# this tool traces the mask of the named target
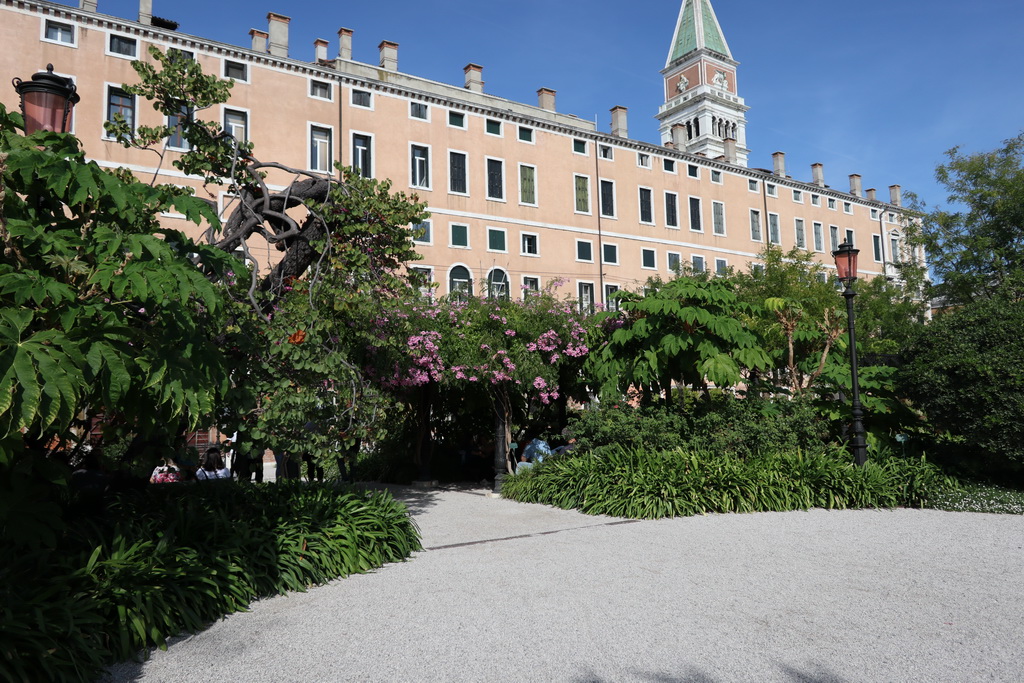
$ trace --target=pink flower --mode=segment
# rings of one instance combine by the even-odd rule
[[[538,389],[545,389],[547,385],[545,379],[539,376],[533,380],[533,386]]]
[[[510,329],[506,329],[505,331],[505,335],[508,336],[513,336],[513,338],[516,334],[515,330]]]

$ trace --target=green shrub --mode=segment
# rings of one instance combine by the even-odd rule
[[[163,485],[120,496],[104,508],[101,515],[73,520],[55,549],[0,547],[7,561],[0,568],[0,681],[92,681],[105,664],[132,657],[148,646],[166,647],[167,638],[183,632],[195,632],[229,613],[244,610],[253,599],[296,590],[404,559],[420,547],[418,533],[403,507],[388,494],[302,484],[243,486],[227,482],[198,485]]]
[[[505,480],[503,495],[514,500],[547,504],[566,509],[577,509],[586,513],[645,519],[723,512],[783,511],[819,507],[831,509],[874,507],[923,506],[931,497],[955,484],[923,459],[886,458],[857,468],[843,451],[791,452],[769,452],[746,458],[731,453],[712,453],[706,450],[650,450],[615,447],[568,457],[556,457]]]

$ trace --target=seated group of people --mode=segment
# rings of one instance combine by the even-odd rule
[[[165,458],[163,462],[154,469],[150,478],[150,483],[169,483],[192,480],[201,481],[231,478],[232,474],[230,469],[226,467],[221,451],[218,447],[209,447],[200,459],[199,466],[193,469],[179,463],[172,458]]]

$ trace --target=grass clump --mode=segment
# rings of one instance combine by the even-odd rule
[[[830,509],[909,506],[922,507],[957,484],[925,459],[881,458],[856,468],[841,450],[810,452],[771,452],[744,458],[733,454],[716,454],[701,448],[658,450],[614,446],[570,456],[553,458],[505,481],[502,495],[515,500],[620,517],[647,519],[712,513],[797,510],[818,507]]]
[[[253,599],[293,591],[404,559],[420,547],[419,535],[403,506],[386,493],[310,485],[240,486],[227,482],[191,486],[179,484],[155,486],[100,502],[71,515],[65,532],[54,547],[0,547],[6,561],[0,567],[0,681],[93,681],[105,665],[132,657],[150,646],[166,647],[166,638],[182,633],[195,632],[227,614],[244,610]]]

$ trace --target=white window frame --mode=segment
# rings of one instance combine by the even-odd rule
[[[839,235],[839,227],[835,225],[829,225],[829,239],[830,251],[835,251],[838,247],[841,242]]]
[[[40,40],[43,42],[78,49],[78,26],[73,23],[47,17],[42,17],[40,24]],[[71,42],[51,39],[47,37],[47,29],[50,24],[58,26],[62,28],[71,28]]]
[[[598,158],[603,159],[609,161],[614,161],[615,152],[614,148],[610,145],[606,144],[598,144]]]
[[[717,276],[723,276],[727,275],[728,263],[727,259],[719,257],[715,257],[715,261],[714,274]]]
[[[603,218],[613,219],[617,219],[617,214],[618,204],[616,194],[616,184],[615,180],[607,178],[598,178],[598,194],[597,199],[599,215]],[[609,214],[604,214],[602,184],[606,182],[611,184],[612,207],[613,212]]]
[[[679,197],[677,192],[668,191],[664,191],[663,195],[665,210],[665,223],[667,229],[680,230],[680,216]],[[675,201],[675,224],[668,223],[669,213],[667,208],[668,196],[674,197]]]
[[[844,233],[844,237],[845,241],[851,245],[855,245],[855,234],[854,229],[846,228]]]
[[[166,139],[166,149],[171,151],[182,152],[187,152],[192,150],[187,140],[182,137],[182,146],[171,145],[171,138],[169,135]],[[164,125],[171,127],[169,119],[171,117],[164,115]],[[186,114],[183,113],[176,116],[183,116]]]
[[[518,125],[517,128],[516,138],[518,142],[525,144],[536,145],[536,129],[530,126]],[[525,140],[521,137],[524,131],[529,131],[529,139]]]
[[[109,32],[106,34],[105,47],[105,55],[113,57],[133,61],[139,59],[139,53],[140,43],[138,37],[116,32]],[[111,48],[111,43],[115,37],[131,41],[133,42],[135,47],[134,54],[128,55],[118,52],[114,52]]]
[[[673,251],[666,251],[666,270],[671,273],[676,273],[680,269],[682,265],[681,252]],[[677,263],[674,269],[671,264],[674,256]]]
[[[535,207],[539,205],[539,192],[540,184],[538,181],[538,170],[536,164],[529,164],[520,162],[517,166],[517,192],[520,205]],[[533,186],[534,202],[529,202],[524,201],[522,195],[522,168],[533,168]]]
[[[448,149],[446,160],[447,167],[446,180],[446,184],[449,194],[460,196],[469,196],[471,187],[470,156],[468,152],[456,149]],[[465,192],[459,192],[451,189],[451,170],[452,172],[451,158],[453,153],[465,156],[465,182],[466,188]]]
[[[768,243],[778,246],[782,246],[781,225],[779,213],[769,212],[767,215],[766,228]],[[774,218],[774,224],[778,240],[772,240],[772,234],[773,216]]]
[[[524,300],[528,297],[528,292],[540,292],[542,283],[542,279],[539,275],[521,274],[521,284],[520,288],[522,295],[522,299]],[[527,280],[532,280],[536,281],[536,290],[527,286]]]
[[[428,144],[410,141],[408,144],[409,153],[408,157],[409,163],[409,187],[412,188],[426,190],[432,190],[432,185],[433,175],[431,170],[432,154],[432,146]],[[412,165],[414,150],[416,147],[426,149],[426,184],[415,185],[415,179]]]
[[[698,165],[687,163],[687,177],[696,180],[700,180],[701,176],[701,169]]]
[[[415,100],[409,100],[408,118],[414,121],[431,122],[431,115],[432,108],[429,104]],[[418,117],[413,115],[413,108],[416,104],[425,107],[426,114],[425,117]]]
[[[662,161],[663,171],[666,173],[674,175],[678,175],[678,164],[677,160],[664,158]],[[667,163],[670,166],[666,166]]]
[[[812,192],[811,197],[811,205],[816,207],[820,207],[821,203],[821,196]]]
[[[583,174],[573,173],[572,194],[572,201],[575,213],[579,215],[592,215],[593,211],[593,190],[590,176]],[[587,182],[587,211],[580,211],[577,206],[576,201],[576,178],[585,178]]]
[[[532,258],[540,258],[540,234],[535,232],[520,231],[520,256]],[[533,236],[536,249],[535,253],[528,252],[525,248],[525,238]]]
[[[499,119],[489,117],[485,117],[484,122],[484,134],[492,137],[496,137],[500,138],[503,137],[504,129],[504,122]],[[492,120],[498,124],[498,133],[492,133],[488,131],[488,125]]]
[[[123,83],[105,82],[103,91],[104,95],[101,102],[102,109],[101,118],[101,140],[119,142],[118,138],[110,137],[102,124],[109,121],[108,116],[110,96],[110,89],[113,88],[124,92]],[[130,95],[133,103],[132,132],[137,131],[139,124],[139,97],[136,95]]]
[[[688,223],[690,232],[699,233],[705,233],[704,227],[703,206],[702,197],[692,195],[688,195],[687,210]],[[698,213],[700,221],[700,225],[697,229],[693,227],[691,204],[694,199],[696,199],[698,203]]]
[[[244,139],[238,142],[247,142],[252,140],[252,118],[250,109],[226,104],[221,104],[220,121],[222,125],[226,124],[228,112],[241,113],[245,115],[245,123],[246,129]],[[227,130],[226,125],[223,130],[233,135],[232,131]]]
[[[645,169],[651,169],[652,165],[651,154],[644,152],[637,152],[637,167]]]
[[[375,93],[371,90],[353,87],[349,89],[349,105],[362,110],[373,111],[375,110]],[[359,104],[355,102],[355,95],[357,92],[369,94],[369,104],[365,105]]]
[[[748,223],[750,239],[757,243],[765,243],[765,231],[766,225],[762,219],[763,217],[761,211],[758,209],[749,209],[749,223]],[[754,217],[757,216],[757,229],[760,235],[759,237],[754,237]]]
[[[590,141],[584,139],[578,138],[572,138],[572,144],[573,154],[584,156],[589,156],[589,151]],[[576,142],[582,142],[584,146],[584,151],[580,152],[576,151]]]
[[[327,169],[314,168],[311,162],[308,167],[310,171],[321,173],[330,174],[334,174],[335,148],[335,137],[334,126],[315,122],[307,121],[307,139],[310,153],[312,150],[314,128],[319,129],[328,133],[328,153],[329,161]],[[312,162],[312,157],[308,161]]]
[[[648,270],[657,270],[657,250],[653,248],[641,248],[641,262],[640,260],[641,269]],[[644,265],[644,256],[648,253],[652,255],[653,259],[653,265],[649,266]]]
[[[247,62],[237,59],[232,59],[225,57],[221,59],[221,67],[220,74],[222,78],[239,83],[247,84],[251,83],[251,64]],[[226,76],[227,64],[229,63],[242,64],[245,68],[245,79],[240,79]]]
[[[471,231],[470,224],[459,222],[449,222],[448,239],[448,248],[468,250],[472,248],[471,241]],[[456,226],[461,226],[466,228],[466,245],[456,245],[453,241],[453,228]]]
[[[872,238],[873,258],[875,263],[884,263],[884,247],[882,237],[877,234],[872,234]]]
[[[370,147],[368,156],[369,158],[369,178],[375,178],[375,156],[374,152],[376,145],[375,135],[369,132],[357,130],[350,130],[350,137],[351,153],[350,166],[356,167],[356,155],[357,149],[355,143],[354,136],[358,135],[369,138]]]
[[[638,204],[638,222],[642,225],[656,225],[656,213],[654,207],[654,192],[653,188],[644,186],[638,186],[637,196]],[[642,215],[642,194],[644,190],[648,191],[650,214],[650,220],[643,220]]]
[[[604,282],[603,301],[604,309],[608,311],[618,311],[619,309],[618,300],[611,298],[622,289],[618,284]]]
[[[334,83],[330,81],[311,77],[307,77],[307,97],[315,100],[327,102],[334,102]],[[313,83],[318,83],[327,85],[328,92],[328,96],[324,97],[313,94]]]
[[[766,183],[765,188],[766,196],[774,198],[777,198],[778,194],[778,189],[776,184],[772,183]]]
[[[803,191],[796,189],[792,189],[792,195],[794,203],[804,204],[803,195]]]
[[[619,255],[620,251],[619,244],[616,242],[611,242],[605,241],[600,245],[601,255],[601,265],[612,265],[616,266],[620,265]],[[605,249],[612,248],[614,251],[615,261],[610,261],[605,259]]]
[[[834,211],[837,210],[837,203],[835,198],[829,197],[827,199],[827,208]]]
[[[410,273],[419,273],[425,275],[426,279],[426,284],[419,288],[419,293],[426,298],[433,299],[436,288],[432,285],[436,284],[434,277],[434,268],[430,266],[414,265],[410,265],[409,268]]]
[[[507,203],[506,172],[506,168],[505,160],[501,158],[489,156],[484,156],[484,187],[486,200],[496,202]],[[500,163],[501,171],[501,197],[494,197],[490,195],[489,172],[490,161],[495,161]]]
[[[581,311],[586,312],[593,312],[597,309],[596,292],[595,282],[586,280],[577,280],[577,304]],[[589,305],[584,310],[583,286],[588,284],[590,291],[590,300]]]
[[[844,201],[843,206],[843,210],[844,214],[851,215],[854,213],[853,208],[853,204],[850,202]]]
[[[748,178],[747,181],[748,191],[755,193],[760,193],[760,181],[753,179]]]
[[[474,295],[474,284],[473,271],[467,264],[460,262],[456,262],[449,266],[446,273],[445,284],[448,291],[448,295],[451,296],[457,293],[461,293],[468,297]],[[464,282],[469,286],[467,287],[468,293],[461,290],[452,288],[452,271],[459,267],[464,268],[469,275],[469,280],[461,280],[458,282]]]
[[[711,234],[714,236],[721,237],[727,236],[727,222],[724,202],[713,200],[712,203],[712,230]],[[715,223],[716,213],[716,207],[721,207],[721,231],[719,232]]]
[[[490,226],[488,226],[485,231],[486,237],[486,251],[490,253],[501,253],[508,254],[508,229]],[[504,250],[492,249],[491,244],[491,240],[490,238],[492,233],[500,233],[503,235],[503,239],[505,246]]]
[[[713,184],[724,185],[724,175],[722,171],[717,169],[710,169],[710,179]]]
[[[413,243],[417,245],[428,246],[433,246],[434,242],[434,228],[432,219],[429,218],[411,226],[411,230],[420,225],[426,225],[427,239],[423,240],[413,238]]]
[[[585,263],[595,263],[594,254],[594,242],[591,240],[576,238],[575,241],[574,256],[576,262]],[[581,259],[579,249],[581,242],[589,245],[591,258],[589,259]]]
[[[459,130],[466,130],[468,127],[468,117],[466,113],[450,109],[448,109],[445,119],[447,127]],[[455,125],[451,123],[451,114],[462,115],[463,126]]]
[[[812,223],[812,231],[814,251],[820,253],[824,253],[825,238],[824,235],[824,228],[823,223],[816,221]]]
[[[703,273],[707,272],[707,265],[706,258],[702,255],[695,254],[691,254],[691,271],[694,273]],[[699,259],[701,265],[700,269],[697,269],[697,259]]]
[[[808,250],[807,244],[806,221],[802,218],[796,217],[798,218],[794,218],[794,246],[800,249]]]

